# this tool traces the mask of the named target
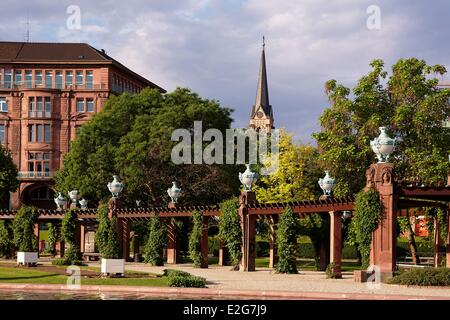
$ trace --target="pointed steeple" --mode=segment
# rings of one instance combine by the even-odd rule
[[[256,96],[255,105],[253,106],[250,118],[250,127],[259,128],[263,127],[269,130],[273,128],[273,117],[272,108],[269,102],[268,84],[267,77],[266,65],[265,56],[265,41],[263,36],[263,41],[259,73]]]

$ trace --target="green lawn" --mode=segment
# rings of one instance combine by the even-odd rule
[[[68,276],[33,270],[30,268],[4,268],[0,268],[0,283],[23,283],[46,284],[67,284]],[[156,286],[167,287],[167,277],[150,277],[148,278],[81,278],[81,285],[118,285],[141,286]]]

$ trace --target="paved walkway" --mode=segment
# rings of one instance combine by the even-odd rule
[[[212,289],[221,290],[251,290],[271,292],[276,291],[282,292],[315,293],[341,294],[386,295],[408,296],[418,299],[428,297],[445,298],[450,299],[450,288],[414,287],[409,287],[396,285],[380,284],[376,287],[371,287],[364,283],[356,283],[353,279],[353,272],[343,272],[343,279],[326,279],[325,272],[309,271],[302,271],[301,269],[299,274],[277,274],[271,269],[265,268],[261,268],[254,272],[231,271],[229,267],[210,266],[206,269],[193,268],[192,266],[184,264],[176,265],[166,265],[163,267],[155,267],[140,263],[127,263],[126,268],[128,270],[151,272],[156,273],[160,273],[167,268],[183,270],[195,275],[207,278],[207,287]]]

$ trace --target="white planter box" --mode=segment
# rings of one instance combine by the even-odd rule
[[[37,264],[38,260],[38,252],[17,252],[17,264]]]
[[[102,259],[101,264],[101,272],[104,274],[119,274],[124,275],[124,270],[125,260],[123,259]]]

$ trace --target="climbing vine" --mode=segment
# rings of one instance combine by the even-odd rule
[[[144,249],[145,253],[145,258],[144,262],[156,266],[163,266],[164,264],[163,250],[167,243],[167,230],[166,225],[162,222],[160,217],[156,215],[151,217],[149,225],[149,237]]]
[[[59,239],[59,234],[58,225],[55,223],[49,222],[51,223],[47,223],[48,229],[48,237],[49,247],[48,252],[54,257],[56,254],[56,244]]]
[[[11,257],[12,249],[13,249],[12,232],[11,227],[9,221],[4,220],[0,220],[0,257],[4,257],[8,258]]]
[[[228,251],[232,265],[234,270],[238,270],[242,255],[241,247],[242,243],[242,233],[239,219],[238,210],[238,200],[235,198],[224,201],[220,206],[221,213],[219,223],[219,236]]]
[[[380,201],[379,193],[374,188],[367,191],[362,190],[356,195],[355,208],[355,214],[352,223],[354,223],[354,228],[356,235],[356,241],[358,244],[358,248],[361,253],[363,265],[368,267],[369,261],[370,251],[373,231],[377,228],[382,215],[382,205]]]
[[[279,221],[277,225],[276,236],[277,245],[278,249],[279,260],[276,266],[276,272],[281,273],[298,273],[296,265],[297,239],[297,227],[298,219],[290,207],[287,207],[284,212],[280,216]]]
[[[65,214],[61,224],[61,237],[69,247],[67,251],[65,252],[64,257],[60,263],[65,265],[80,264],[81,255],[80,250],[76,242],[77,219],[74,210],[70,209]]]
[[[13,241],[15,246],[19,251],[26,252],[32,252],[37,251],[37,240],[34,234],[34,227],[37,222],[37,216],[38,218],[37,210],[33,207],[23,205],[18,211],[13,222],[13,228],[14,236]]]
[[[200,212],[196,210],[192,214],[193,227],[189,239],[189,255],[193,262],[194,267],[200,267],[202,259],[201,251],[201,247],[202,227],[203,229],[202,220],[202,216]]]

